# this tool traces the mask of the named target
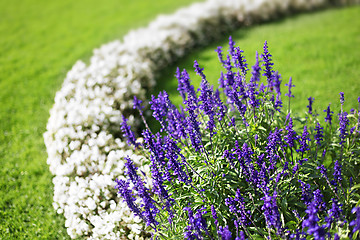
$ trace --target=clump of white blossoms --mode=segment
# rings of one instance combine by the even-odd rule
[[[123,157],[130,156],[143,172],[149,174],[149,166],[143,166],[141,156],[136,156],[121,138],[120,125],[123,113],[129,120],[129,125],[138,126],[139,120],[134,117],[132,108],[133,96],[145,100],[145,93],[155,85],[157,75],[162,68],[183,56],[193,47],[205,44],[212,39],[220,37],[222,33],[239,26],[270,19],[294,10],[308,10],[326,5],[330,0],[209,0],[181,9],[171,15],[160,16],[146,27],[129,32],[122,41],[116,41],[106,44],[95,50],[88,66],[79,60],[68,73],[60,91],[57,92],[44,137],[48,155],[47,162],[54,177],[54,208],[66,218],[65,224],[71,239],[82,236],[92,239],[142,239],[146,237],[145,225],[131,213],[126,204],[117,198],[114,179],[123,177],[124,166]]]

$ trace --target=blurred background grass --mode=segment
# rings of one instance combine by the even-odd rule
[[[67,72],[78,59],[88,60],[94,48],[114,39],[119,39],[131,29],[145,25],[161,13],[169,13],[196,0],[169,1],[165,0],[151,1],[142,0],[124,1],[109,0],[101,4],[94,0],[67,1],[24,0],[20,2],[12,1],[0,1],[0,164],[0,239],[67,239],[63,216],[56,214],[52,207],[53,188],[46,160],[46,151],[42,137],[56,91],[59,90]],[[292,104],[296,111],[306,111],[306,97],[315,96],[315,108],[321,111],[331,102],[338,105],[338,93],[344,90],[347,102],[346,108],[356,107],[356,99],[360,93],[360,8],[357,6],[343,9],[333,9],[307,14],[303,14],[269,23],[246,28],[230,33],[244,52],[250,66],[254,63],[255,50],[261,52],[264,40],[268,41],[275,64],[274,68],[282,74],[284,84],[291,75],[295,83],[294,93],[296,97]],[[176,95],[177,82],[174,77],[176,67],[185,68],[191,73],[193,62],[196,58],[208,76],[209,81],[216,84],[221,69],[214,49],[219,45],[226,46],[228,36],[223,36],[222,41],[212,44],[204,49],[197,49],[186,57],[164,71],[159,80],[161,83],[154,93],[165,88],[176,102],[180,102]],[[200,79],[192,74],[197,86]]]

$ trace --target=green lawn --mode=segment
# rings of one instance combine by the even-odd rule
[[[295,16],[273,22],[245,28],[229,33],[244,52],[250,67],[255,63],[255,51],[262,53],[263,42],[267,39],[270,52],[273,56],[274,69],[279,71],[283,78],[282,91],[283,96],[288,90],[283,85],[288,82],[290,75],[293,79],[293,83],[297,86],[293,90],[295,97],[292,101],[291,106],[293,112],[302,113],[307,110],[308,103],[307,99],[311,96],[315,98],[314,106],[320,114],[331,101],[331,106],[339,109],[339,92],[344,91],[346,103],[344,109],[348,111],[352,108],[357,108],[357,98],[360,94],[360,5],[348,8],[327,10],[313,13],[299,14]],[[192,66],[195,58],[204,69],[209,81],[217,86],[220,71],[223,70],[217,58],[216,47],[222,45],[227,52],[228,36],[224,36],[223,41],[193,52],[184,59],[179,61],[162,76],[163,85],[175,102],[179,103],[181,99],[176,93],[177,81],[174,77],[176,67],[185,68],[190,72],[194,83],[198,87],[200,79],[194,72]],[[287,107],[288,100],[286,96],[283,104]],[[156,90],[160,92],[159,86]]]
[[[122,1],[109,0],[104,4],[94,0],[66,1],[24,0],[20,3],[9,1],[0,2],[0,138],[0,239],[60,239],[67,238],[63,217],[55,213],[51,205],[53,192],[50,173],[46,161],[46,152],[42,137],[56,91],[60,88],[66,73],[78,58],[86,60],[92,55],[92,49],[114,39],[120,38],[131,29],[145,25],[159,13],[168,13],[195,0],[171,1],[167,0],[151,1],[144,0]],[[355,101],[360,92],[360,17],[360,6],[337,10],[330,10],[309,14],[302,14],[283,20],[236,31],[231,34],[244,51],[250,64],[253,64],[255,50],[262,51],[262,45],[265,39],[269,42],[270,50],[274,57],[275,69],[279,70],[286,82],[291,75],[296,86],[294,106],[297,110],[306,108],[306,98],[311,95],[316,98],[316,103],[322,110],[329,102],[338,103],[338,92],[344,91],[348,101],[353,101],[346,106],[356,107]],[[176,66],[191,68],[194,59],[198,59],[212,83],[217,82],[220,69],[214,50],[218,44],[226,46],[227,36],[222,41],[212,45],[203,50],[197,50],[164,72],[160,80],[174,98],[177,83],[173,77]]]
[[[0,239],[62,239],[67,237],[63,216],[56,214],[52,207],[53,186],[51,181],[52,177],[48,169],[46,162],[47,155],[42,136],[44,132],[56,91],[59,90],[67,72],[78,59],[88,60],[92,54],[92,50],[102,44],[115,39],[119,39],[131,29],[146,25],[160,13],[171,13],[181,6],[187,5],[196,0],[181,0],[177,1],[161,0],[156,1],[140,0],[125,1],[109,0],[102,2],[94,0],[67,1],[23,0],[21,2],[13,1],[0,1],[0,145]]]

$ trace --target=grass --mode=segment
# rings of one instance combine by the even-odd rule
[[[60,88],[67,72],[78,59],[88,59],[92,54],[92,50],[104,43],[121,37],[131,29],[144,26],[158,14],[172,12],[178,8],[195,1],[191,0],[170,1],[166,0],[152,1],[142,0],[124,1],[110,0],[101,3],[95,0],[66,1],[24,0],[20,3],[16,2],[0,1],[0,132],[0,239],[68,239],[64,225],[64,219],[62,215],[57,215],[52,207],[53,186],[51,181],[52,177],[48,169],[46,162],[47,155],[42,136],[44,132],[56,91]]]
[[[66,1],[25,0],[20,3],[0,1],[0,89],[0,133],[0,239],[67,239],[63,216],[56,214],[51,206],[53,191],[51,176],[46,163],[47,156],[42,137],[56,91],[60,88],[66,73],[77,59],[89,59],[92,49],[104,43],[123,36],[130,29],[145,25],[158,14],[170,12],[195,0],[172,1],[162,0],[154,2],[145,0],[123,1],[109,0],[103,5],[94,0]],[[316,98],[316,103],[323,110],[330,100],[334,106],[338,99],[338,92],[344,91],[350,106],[355,107],[354,102],[360,91],[359,79],[360,75],[360,30],[359,7],[341,9],[334,9],[311,14],[303,14],[283,20],[236,31],[231,34],[244,51],[249,63],[253,65],[255,49],[261,51],[264,39],[268,40],[271,52],[274,56],[275,68],[279,70],[286,83],[291,73],[296,86],[294,104],[295,110],[304,109],[307,104],[305,99],[311,95]],[[175,91],[177,84],[173,76],[177,65],[190,70],[194,59],[198,59],[212,83],[216,83],[220,70],[214,50],[218,44],[226,45],[227,35],[223,40],[204,49],[197,50],[165,71],[161,80],[161,88],[165,87],[176,100]]]
[[[282,75],[283,85],[288,82],[290,75],[296,87],[292,89],[295,96],[291,103],[292,112],[301,113],[307,111],[308,99],[311,96],[315,98],[314,107],[320,114],[331,101],[331,107],[339,108],[339,92],[343,91],[345,95],[345,110],[348,111],[352,108],[358,108],[357,99],[360,95],[360,6],[348,7],[350,8],[333,9],[312,13],[300,14],[281,20],[242,29],[229,33],[243,51],[250,67],[255,63],[255,51],[262,53],[263,42],[267,39],[270,52],[273,56],[274,68]],[[228,36],[224,36],[223,41],[193,52],[184,59],[177,62],[172,68],[168,68],[160,80],[162,83],[161,88],[165,88],[169,93],[173,101],[180,104],[181,100],[176,91],[177,83],[174,74],[177,66],[187,69],[191,74],[195,87],[199,85],[200,77],[195,75],[192,65],[195,58],[199,62],[208,78],[208,81],[217,86],[220,71],[223,70],[218,60],[215,50],[218,45],[223,46],[227,52]],[[288,105],[287,96],[284,100],[284,107]],[[284,86],[282,89],[283,97],[287,90]],[[160,92],[160,86],[155,90]]]

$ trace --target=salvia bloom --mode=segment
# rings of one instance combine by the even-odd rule
[[[265,72],[263,74],[267,79],[268,84],[268,88],[271,88],[273,83],[273,81],[272,76],[274,72],[273,67],[274,63],[272,61],[272,55],[269,53],[268,48],[267,41],[265,41],[263,48],[263,54],[261,54],[262,59]]]
[[[289,100],[292,96],[294,99],[294,95],[293,95],[291,90],[293,86],[294,87],[296,86],[292,84],[292,77],[290,77],[289,81],[286,85],[285,83],[285,86],[288,86],[288,92],[284,95],[287,96],[289,97]]]
[[[310,114],[314,113],[311,111],[313,110],[312,106],[313,102],[315,99],[311,97],[308,98],[309,105],[307,105],[309,115]]]
[[[221,240],[230,240],[232,239],[232,235],[230,231],[229,232],[229,227],[227,226],[224,227],[220,226],[218,232],[221,238]]]
[[[323,128],[320,124],[319,121],[316,125],[315,129],[314,129],[316,133],[315,132],[314,138],[316,142],[317,145],[321,145],[321,143],[323,140],[324,135],[323,134]]]
[[[314,240],[325,240],[326,233],[324,227],[319,225],[318,209],[317,204],[315,199],[314,201],[310,203],[306,211],[305,211],[307,214],[307,218],[304,219],[302,226],[304,229],[308,229],[305,231],[310,235],[314,236]]]
[[[328,215],[329,216],[325,217],[326,225],[327,228],[330,228],[332,223],[336,222],[340,220],[341,220],[342,216],[342,211],[341,207],[342,205],[338,203],[339,202],[335,199],[333,198],[331,199],[332,203],[331,209],[328,210]]]
[[[347,129],[348,124],[349,126],[349,119],[347,117],[347,112],[343,112],[339,114],[339,126],[340,144],[343,144],[345,141],[345,139],[348,134]]]
[[[325,121],[328,122],[331,126],[332,121],[332,117],[333,111],[330,110],[330,103],[327,108],[327,109],[324,110],[325,113],[326,111],[327,116],[326,114]]]
[[[221,48],[217,49],[219,60],[224,68],[224,73],[220,73],[219,88],[214,88],[209,83],[203,69],[196,60],[193,65],[201,84],[196,92],[187,72],[177,69],[178,88],[183,104],[178,108],[171,102],[166,92],[160,92],[157,97],[152,96],[150,103],[151,114],[161,125],[160,132],[154,133],[148,124],[142,133],[144,153],[151,175],[141,174],[138,168],[129,157],[125,158],[125,174],[128,180],[116,180],[119,196],[128,204],[129,208],[149,226],[153,239],[237,239],[335,239],[340,237],[336,233],[340,231],[349,237],[355,237],[359,228],[358,220],[348,214],[359,193],[359,189],[351,187],[360,183],[357,174],[360,170],[359,140],[356,134],[357,128],[356,110],[349,117],[343,109],[339,115],[340,125],[339,129],[332,128],[331,124],[333,112],[327,107],[325,121],[329,123],[326,128],[322,127],[312,108],[313,98],[309,97],[309,115],[304,119],[291,112],[290,101],[292,97],[292,77],[288,81],[286,95],[289,99],[289,108],[287,116],[282,109],[281,88],[282,82],[280,73],[273,70],[272,57],[265,42],[261,65],[258,54],[249,77],[247,63],[241,49],[235,46],[235,42],[229,38],[229,54],[224,56]],[[124,120],[122,129],[129,143],[136,143],[136,138]],[[138,100],[134,99],[134,106],[142,112],[143,108]],[[345,231],[350,222],[352,233]],[[338,144],[340,136],[343,145]],[[351,171],[345,168],[351,166]],[[262,82],[267,81],[266,87]],[[356,207],[354,213],[358,212]]]
[[[344,95],[344,93],[342,92],[338,93],[340,94],[340,101],[341,105],[343,105],[345,100]]]
[[[352,213],[356,215],[355,219],[350,223],[350,227],[351,226],[353,227],[352,232],[354,233],[358,231],[360,231],[360,207],[356,207],[352,209]]]
[[[340,164],[338,160],[336,160],[334,166],[334,174],[333,172],[334,179],[336,182],[341,183],[342,179],[341,168]]]
[[[310,143],[311,139],[309,137],[310,134],[307,129],[307,128],[306,124],[303,129],[303,131],[302,136],[301,136],[299,141],[300,145],[299,149],[297,149],[297,152],[301,152],[304,153],[306,151],[310,150],[308,143],[309,141]]]
[[[293,148],[295,146],[295,142],[298,138],[298,136],[296,132],[293,128],[293,121],[291,117],[289,117],[288,124],[285,128],[285,129],[287,132],[287,134],[285,136],[285,142],[286,142],[288,147]]]
[[[123,133],[123,137],[127,139],[127,143],[132,145],[136,147],[138,147],[139,144],[136,142],[136,138],[134,133],[131,129],[131,128],[127,123],[128,120],[123,116],[122,117],[121,130]]]
[[[260,199],[264,201],[264,203],[261,209],[262,210],[265,217],[267,226],[270,228],[274,227],[279,233],[281,230],[280,214],[277,206],[276,199],[277,198],[276,191],[273,195],[269,195],[269,193],[265,192],[265,196],[262,198]]]

